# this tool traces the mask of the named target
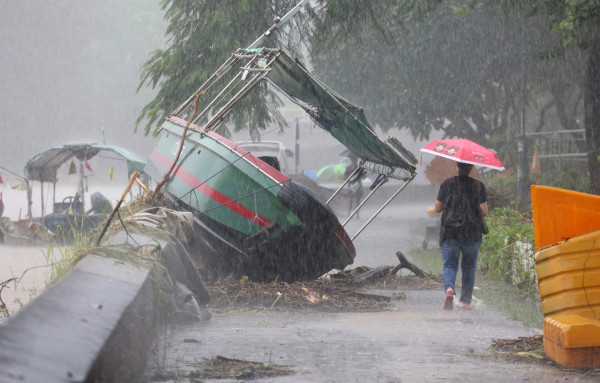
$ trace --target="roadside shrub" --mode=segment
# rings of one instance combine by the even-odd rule
[[[528,213],[521,213],[510,208],[491,209],[486,219],[490,233],[484,237],[479,256],[479,266],[482,272],[491,279],[517,286],[524,293],[537,293],[537,282],[535,270],[533,245],[534,241],[532,221]]]
[[[488,202],[490,209],[499,208],[514,207],[517,198],[516,194],[517,188],[517,176],[513,170],[507,170],[507,171],[485,179],[483,181],[486,187],[488,194]]]

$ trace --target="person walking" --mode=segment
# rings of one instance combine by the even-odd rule
[[[461,262],[462,281],[460,301],[464,309],[470,309],[475,278],[478,254],[482,241],[482,217],[488,214],[487,191],[483,183],[469,176],[473,168],[472,164],[457,162],[459,175],[445,180],[441,185],[433,210],[441,214],[440,244],[443,260],[443,273],[445,294],[444,303],[444,310],[452,310],[455,293],[455,283],[461,252],[462,256]]]

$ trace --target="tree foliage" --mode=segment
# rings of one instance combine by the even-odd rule
[[[372,114],[370,118],[385,128],[396,126],[409,129],[416,138],[427,139],[433,131],[439,130],[449,137],[466,137],[482,143],[493,141],[497,147],[503,144],[512,145],[511,139],[514,135],[522,102],[521,81],[524,72],[527,76],[525,102],[533,104],[541,92],[545,75],[551,70],[547,61],[541,60],[540,54],[552,47],[552,41],[547,39],[547,20],[532,17],[525,23],[518,17],[506,13],[497,7],[458,8],[445,0],[424,12],[419,9],[413,17],[414,8],[406,14],[403,24],[388,25],[386,29],[393,38],[387,42],[380,39],[382,35],[371,30],[362,33],[362,46],[344,40],[336,46],[325,47],[311,44],[311,57],[319,74],[335,88],[354,97],[354,101],[364,106]],[[528,37],[522,44],[522,33]]]
[[[269,43],[300,53],[304,42],[315,73],[335,90],[367,110],[369,119],[385,129],[394,126],[409,129],[415,138],[426,139],[436,130],[448,137],[466,137],[498,148],[501,156],[510,155],[516,158],[516,138],[524,109],[527,131],[556,130],[556,124],[569,131],[578,128],[578,116],[585,114],[586,139],[590,162],[591,191],[600,194],[600,171],[597,160],[600,143],[600,69],[600,46],[598,42],[600,3],[594,0],[427,0],[384,0],[373,2],[354,0],[315,0]],[[172,111],[185,99],[237,48],[247,46],[271,24],[274,17],[284,15],[298,0],[199,0],[189,1],[161,0],[169,26],[165,48],[156,50],[144,66],[140,84],[159,88],[158,96],[143,109],[137,124],[144,122],[147,134],[157,121]],[[278,120],[272,109],[278,102],[260,87],[233,121],[236,128],[261,129]],[[587,69],[582,63],[587,56]]]
[[[154,51],[150,59],[144,64],[138,90],[147,85],[159,89],[157,96],[143,108],[137,120],[138,127],[143,122],[146,135],[150,132],[155,123],[165,117],[193,93],[235,50],[249,45],[272,25],[275,17],[284,15],[296,4],[296,0],[224,0],[220,1],[202,0],[185,1],[169,0],[162,0],[161,4],[169,25],[166,34],[166,47]],[[264,91],[253,95],[255,100],[242,109],[244,118],[239,117],[234,121],[238,129],[249,124],[254,129],[264,128],[272,119],[268,108],[251,109],[250,106],[272,105],[275,100],[267,100]],[[304,16],[301,14],[293,20],[286,30],[276,33],[268,44],[280,46],[298,52],[298,46],[291,43],[296,35],[305,27],[305,20],[311,13],[310,6]]]

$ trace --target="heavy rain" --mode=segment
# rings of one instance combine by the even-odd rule
[[[248,2],[149,0],[60,1],[0,0],[0,111],[3,121],[0,157],[0,382],[132,382],[362,382],[597,381],[600,373],[600,8],[597,1],[413,1],[263,0]]]

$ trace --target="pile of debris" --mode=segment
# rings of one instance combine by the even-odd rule
[[[232,310],[275,309],[327,312],[361,312],[390,310],[393,306],[392,300],[404,299],[405,295],[397,290],[432,288],[441,289],[441,276],[435,276],[424,272],[408,262],[402,253],[398,252],[400,261],[399,266],[383,266],[372,269],[364,267],[334,273],[314,281],[299,281],[291,283],[276,281],[269,283],[260,283],[254,282],[245,277],[240,280],[229,278],[205,285],[211,298],[209,306],[214,311]],[[402,268],[413,269],[414,275],[400,276],[395,274]]]
[[[249,380],[264,378],[270,378],[291,375],[297,373],[291,366],[279,365],[271,363],[267,364],[263,363],[223,357],[222,355],[215,358],[197,361],[192,364],[193,370],[188,372],[158,371],[152,378],[153,381],[179,381],[185,379],[190,379],[190,381],[201,381],[201,379],[226,379]]]

